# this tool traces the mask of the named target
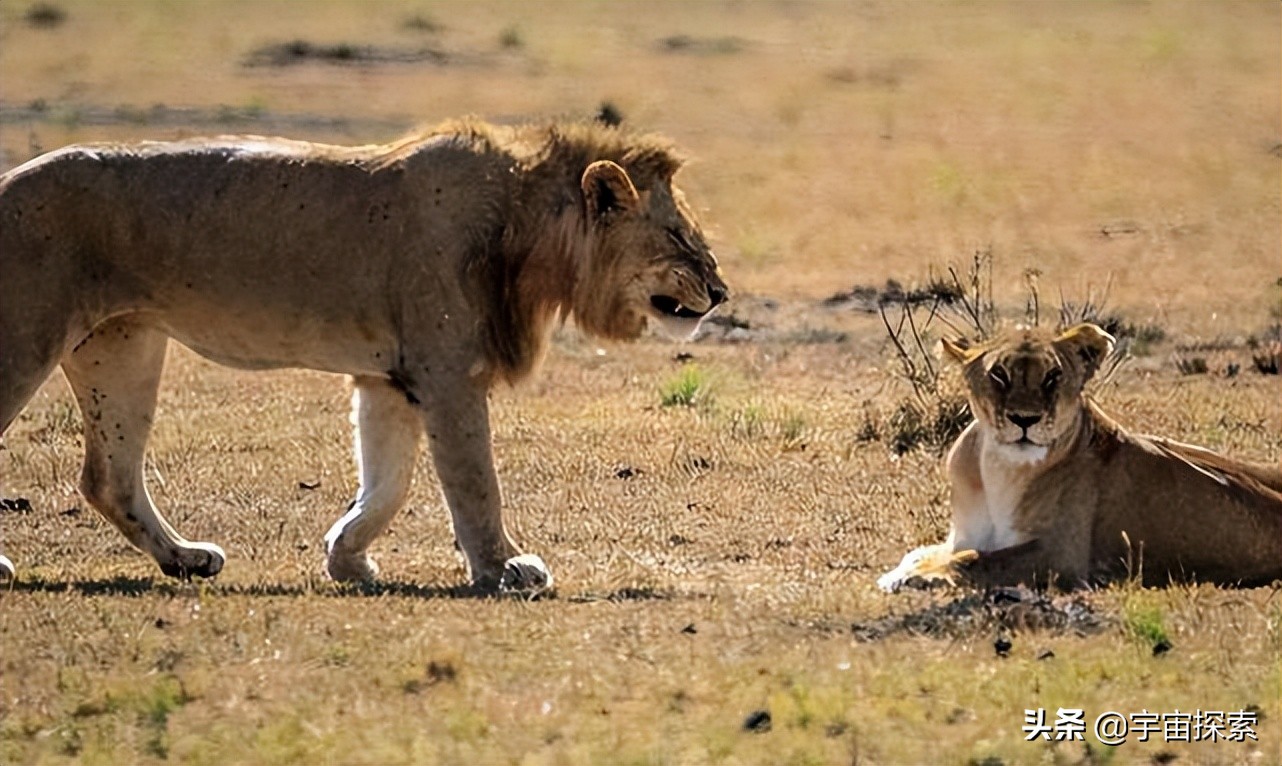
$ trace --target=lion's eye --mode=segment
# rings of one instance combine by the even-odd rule
[[[1062,370],[1058,368],[1053,368],[1046,373],[1042,382],[1042,388],[1045,392],[1050,393],[1055,389],[1059,382],[1062,374]]]
[[[1002,366],[998,365],[989,370],[989,377],[995,386],[1000,390],[1004,391],[1010,386],[1010,379],[1008,374]]]

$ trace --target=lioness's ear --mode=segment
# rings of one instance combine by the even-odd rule
[[[1086,380],[1090,378],[1099,368],[1104,359],[1112,352],[1115,342],[1114,337],[1096,325],[1089,323],[1082,323],[1069,328],[1056,338],[1054,343],[1061,351],[1074,354],[1083,362]]]
[[[606,160],[594,162],[587,167],[581,179],[581,185],[589,220],[594,221],[606,213],[612,211],[627,212],[635,209],[639,203],[639,196],[626,171],[616,163]]]
[[[951,359],[963,365],[967,364],[980,354],[981,350],[974,347],[969,340],[962,338],[951,340],[943,337],[940,342],[941,356],[947,359]]]

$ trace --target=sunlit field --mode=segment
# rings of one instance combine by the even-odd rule
[[[223,545],[229,562],[213,581],[170,581],[77,494],[82,452],[78,411],[58,372],[4,436],[0,464],[0,548],[19,568],[16,582],[0,584],[0,763],[682,764],[867,763],[1282,763],[1282,598],[1277,589],[1143,588],[1133,585],[1005,603],[956,589],[883,595],[874,581],[910,548],[944,538],[950,514],[939,439],[909,414],[919,405],[876,305],[898,318],[903,294],[979,270],[1003,321],[1055,323],[1061,303],[1091,303],[1121,334],[1132,358],[1096,391],[1106,409],[1129,426],[1276,465],[1282,452],[1282,392],[1277,375],[1282,289],[1282,37],[1277,3],[642,3],[222,2],[0,2],[0,172],[65,143],[252,133],[355,144],[388,142],[417,127],[468,114],[504,124],[590,119],[608,102],[632,130],[666,134],[690,157],[677,179],[706,227],[735,295],[695,343],[601,344],[564,327],[536,380],[492,396],[494,440],[507,517],[523,546],[548,560],[558,589],[540,600],[474,598],[426,455],[407,507],[373,548],[383,579],[361,588],[327,581],[322,537],[355,492],[348,390],[342,378],[306,371],[244,372],[219,367],[172,343],[145,471],[152,498],[184,536]],[[1253,740],[1178,742],[1160,733],[1108,747],[1091,728],[1099,714],[1234,711],[1254,716]],[[1026,741],[1026,710],[1083,709],[1084,740]]]

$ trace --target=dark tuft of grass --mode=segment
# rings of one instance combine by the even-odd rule
[[[522,49],[527,45],[523,34],[519,27],[514,25],[506,28],[500,33],[499,40],[500,47],[505,50],[518,50]]]
[[[60,25],[66,21],[68,14],[60,7],[50,3],[36,3],[28,8],[24,16],[25,21],[31,26],[41,28],[52,28]]]
[[[1207,374],[1209,371],[1209,365],[1205,357],[1197,355],[1191,355],[1177,354],[1174,358],[1174,362],[1178,371],[1183,375],[1196,375]]]
[[[617,127],[622,124],[624,117],[622,110],[615,104],[611,101],[603,101],[594,117],[595,121],[608,126]]]
[[[740,53],[746,48],[746,42],[740,38],[732,36],[712,37],[698,37],[686,34],[677,34],[660,39],[658,46],[661,51],[672,53],[683,53],[705,55],[723,55]]]
[[[443,25],[428,15],[418,13],[407,17],[403,20],[401,26],[404,29],[416,32],[437,33],[444,29]]]
[[[336,65],[418,63],[446,64],[450,59],[444,52],[431,48],[417,48],[413,49],[356,44],[345,42],[329,44],[317,44],[300,38],[287,42],[264,45],[252,51],[245,60],[245,65],[251,67],[265,66],[284,67],[310,62],[316,62]]]

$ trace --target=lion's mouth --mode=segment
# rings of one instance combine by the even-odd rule
[[[702,312],[694,310],[684,305],[678,299],[665,295],[655,295],[650,298],[651,306],[662,315],[685,319],[699,319],[706,315],[711,308]]]

